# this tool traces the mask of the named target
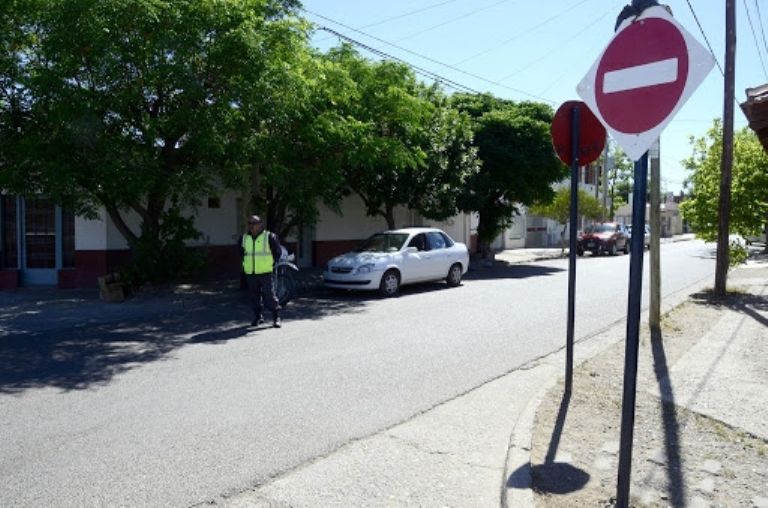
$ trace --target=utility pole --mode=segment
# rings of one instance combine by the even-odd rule
[[[724,101],[721,173],[719,204],[719,222],[714,296],[719,299],[725,298],[726,294],[727,274],[729,266],[729,217],[731,205],[732,166],[733,158],[734,118],[735,88],[736,17],[735,0],[726,0],[726,11],[725,15],[726,29],[726,40],[724,86]]]
[[[612,161],[613,157],[610,153],[610,142],[609,138],[606,138],[606,144],[604,154],[604,161],[602,175],[602,188],[603,186],[602,205],[604,210],[608,210],[608,175],[609,169],[612,169],[613,165]],[[613,220],[613,217],[609,217],[608,219]]]
[[[660,235],[661,231],[660,214],[660,139],[655,142],[649,152],[650,158],[650,268],[650,293],[649,326],[652,331],[660,329],[661,309],[661,279],[660,256]]]

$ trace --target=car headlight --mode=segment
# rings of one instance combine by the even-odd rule
[[[374,270],[375,266],[375,264],[371,263],[367,263],[357,267],[354,271],[355,274],[369,273]]]

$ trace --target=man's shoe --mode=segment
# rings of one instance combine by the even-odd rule
[[[264,319],[261,317],[257,317],[253,319],[251,323],[251,326],[258,326],[264,323]]]
[[[273,321],[273,327],[276,328],[281,328],[281,326],[282,326],[280,317],[275,317]]]

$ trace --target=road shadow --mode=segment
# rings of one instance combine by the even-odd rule
[[[571,392],[567,391],[563,394],[544,463],[535,465],[524,465],[510,475],[507,481],[507,487],[520,489],[529,488],[528,478],[533,489],[541,493],[566,494],[581,490],[588,483],[590,476],[587,472],[566,462],[556,462],[557,453],[565,426],[566,419],[571,399]]]
[[[109,383],[115,376],[144,364],[167,359],[173,351],[188,345],[210,344],[215,345],[245,337],[254,330],[249,325],[252,317],[247,294],[234,288],[222,288],[215,291],[199,290],[186,293],[171,293],[143,294],[122,303],[111,304],[100,301],[96,292],[71,294],[65,292],[19,291],[16,299],[3,295],[4,305],[0,311],[0,393],[19,393],[29,389],[49,387],[65,390],[81,390]],[[283,312],[285,320],[316,320],[331,315],[359,312],[367,304],[362,300],[348,299],[329,301],[301,299],[289,304]]]
[[[663,336],[661,330],[655,328],[651,329],[651,342],[654,372],[661,396],[660,400],[664,433],[664,441],[666,461],[666,473],[668,481],[668,489],[670,496],[670,505],[675,506],[684,506],[686,497],[685,479],[681,455],[680,426],[677,416],[675,398],[669,375],[669,368],[664,347]]]
[[[485,280],[508,279],[522,279],[546,276],[550,276],[560,272],[566,271],[566,269],[547,266],[521,264],[517,263],[508,263],[501,261],[496,261],[491,267],[480,267],[474,268],[467,272],[464,277],[465,280]]]

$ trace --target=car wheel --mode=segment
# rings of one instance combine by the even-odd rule
[[[462,276],[462,266],[458,263],[454,263],[450,268],[448,274],[446,278],[447,284],[451,287],[455,287],[460,285]]]
[[[618,251],[617,252],[616,242],[612,243],[609,249],[609,251],[611,256],[616,256]]]
[[[624,254],[629,254],[630,248],[630,243],[629,241],[625,241],[624,249],[623,250]]]
[[[584,250],[578,247],[576,252],[578,256],[583,256],[584,254]]]
[[[380,284],[379,291],[382,296],[387,297],[391,297],[396,295],[399,289],[400,281],[399,273],[395,270],[387,270],[382,277]]]

